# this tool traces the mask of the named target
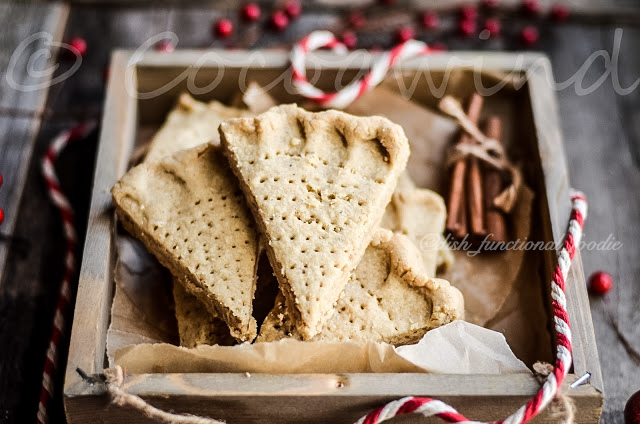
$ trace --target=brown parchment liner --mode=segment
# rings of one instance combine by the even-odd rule
[[[112,318],[107,337],[107,354],[110,364],[117,363],[132,372],[259,372],[282,373],[309,372],[420,372],[425,370],[398,356],[392,346],[383,344],[317,343],[288,341],[230,347],[216,347],[202,346],[196,349],[186,349],[171,345],[177,342],[177,327],[172,308],[170,278],[143,246],[125,234],[118,234],[118,250],[127,254],[126,266],[119,259],[115,273],[116,287],[112,310]],[[455,262],[449,271],[439,277],[446,278],[464,294],[467,321],[503,333],[516,356],[530,366],[536,361],[548,359],[550,342],[538,280],[534,255],[527,255],[520,249],[502,253],[482,253],[471,257],[467,251],[454,251]],[[358,115],[382,115],[402,125],[412,145],[412,151],[408,166],[408,173],[418,186],[442,191],[446,173],[444,166],[446,149],[460,129],[454,121],[406,99],[388,88],[379,87],[351,105],[346,111]],[[511,220],[515,237],[523,239],[529,235],[533,194],[526,186],[520,195]],[[474,364],[461,364],[462,368],[473,369]],[[518,366],[502,368],[517,372]],[[476,372],[486,369],[480,364]],[[495,344],[496,351],[503,348]]]

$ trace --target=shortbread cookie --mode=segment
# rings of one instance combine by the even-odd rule
[[[252,115],[249,111],[238,108],[228,107],[216,101],[205,103],[195,100],[188,93],[183,93],[179,98],[177,104],[169,114],[165,123],[150,142],[144,161],[148,162],[155,161],[180,151],[195,147],[209,141],[215,144],[219,144],[219,134],[217,128],[224,119]],[[181,342],[181,346],[194,347],[200,344],[219,344],[218,340],[226,330],[228,338],[228,330],[218,328],[221,322],[214,313],[208,315],[202,313],[207,309],[197,298],[182,290],[174,298]],[[185,306],[180,303],[186,301]]]
[[[111,190],[117,213],[125,229],[141,240],[146,246],[171,273],[185,283],[185,288],[203,302],[207,308],[226,322],[233,336],[240,341],[251,341],[257,333],[256,320],[251,316],[255,282],[258,245],[253,219],[235,179],[218,147],[209,144],[175,154],[153,163],[145,163],[130,170]]]
[[[354,272],[336,306],[336,311],[313,340],[329,341],[384,342],[396,345],[415,343],[429,330],[464,317],[464,305],[461,293],[445,280],[427,277],[421,267],[420,254],[407,237],[385,231],[368,247],[362,260]],[[257,341],[261,342],[274,341],[287,337],[301,338],[295,327],[295,321],[291,320],[284,296],[280,295],[273,310],[262,325]]]
[[[442,209],[444,203],[438,194],[425,189],[418,188],[406,171],[400,175],[392,200],[387,207],[380,226],[395,231],[402,231],[403,226],[406,230],[407,226],[398,220],[403,217],[415,221],[411,227],[417,229],[416,234],[404,232],[423,253],[425,268],[429,272],[431,259],[432,234],[439,233],[438,244],[438,249],[436,257],[436,275],[447,271],[454,261],[454,256],[443,234],[443,229],[440,229],[440,211],[446,215],[446,211]],[[419,196],[410,198],[416,199],[419,204],[414,204],[415,213],[406,213],[398,214],[397,211],[401,204],[393,201],[397,194],[416,190],[427,190],[427,193],[432,193],[435,198],[431,201],[421,202]],[[428,219],[423,219],[423,211],[418,210],[422,207],[430,209],[425,212]]]
[[[228,325],[219,318],[215,313],[211,313],[199,299],[193,295],[187,292],[182,283],[178,282],[174,276],[173,287],[173,292],[175,307],[175,312],[178,325],[178,329],[181,347],[194,348],[200,345],[224,345],[229,346],[235,344],[235,339],[231,336]]]
[[[292,105],[281,105],[255,118],[234,119],[226,121],[220,125],[221,144],[233,170],[239,179],[260,230],[267,240],[267,252],[282,291],[292,308],[291,313],[305,339],[313,337],[333,313],[333,307],[349,278],[350,273],[359,262],[371,239],[371,230],[379,222],[409,155],[408,141],[400,127],[381,117],[358,118],[338,111],[311,113]]]
[[[219,144],[218,126],[225,119],[254,115],[250,111],[226,106],[216,101],[205,103],[195,100],[188,93],[183,93],[179,98],[177,104],[169,114],[165,122],[150,143],[145,161],[155,161],[179,151],[195,147],[205,143]]]
[[[435,277],[438,264],[438,259],[443,241],[442,236],[444,230],[446,217],[446,207],[444,201],[440,195],[428,189],[406,189],[402,191],[396,190],[392,196],[392,200],[387,207],[381,226],[395,232],[406,235],[421,252],[424,268],[428,276]]]

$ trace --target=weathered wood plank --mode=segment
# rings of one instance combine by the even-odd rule
[[[615,17],[619,19],[631,19],[640,15],[640,8],[635,0],[571,0],[568,4],[574,12],[590,17]],[[307,9],[327,11],[331,7],[338,13],[346,8],[365,8],[370,11],[374,8],[389,10],[389,6],[381,6],[377,0],[352,0],[348,2],[341,0],[305,0],[304,5]],[[451,10],[472,3],[468,0],[399,0],[396,4],[401,8],[441,10]],[[208,5],[213,9],[224,11],[237,10],[237,3],[224,0],[209,0]],[[132,5],[125,0],[74,0],[73,3],[82,4],[108,4],[118,6]],[[516,9],[520,7],[522,0],[501,0],[501,7],[509,9]],[[539,0],[541,10],[546,11],[557,2],[553,0]],[[265,8],[270,8],[273,3],[269,0],[258,0]],[[143,6],[150,4],[148,0],[135,0],[134,5]],[[187,7],[197,5],[195,0],[180,3],[182,7]],[[171,1],[164,2],[170,6]]]
[[[126,384],[128,392],[142,396],[152,404],[162,409],[208,416],[231,423],[270,423],[276,421],[284,423],[353,423],[361,416],[389,401],[411,395],[435,397],[454,406],[471,419],[489,421],[503,418],[517,409],[537,390],[538,385],[531,376],[523,375],[500,376],[404,374],[400,380],[397,374],[348,374],[338,375],[322,374],[285,376],[258,374],[148,374],[131,377]],[[100,417],[105,423],[128,422],[140,422],[144,415],[130,408],[107,407],[108,399],[103,395],[90,398],[70,397],[67,401],[71,424],[89,422]],[[576,379],[572,376],[563,386],[563,390],[569,393],[581,412],[576,418],[575,424],[595,423],[599,408],[593,408],[593,398],[599,394],[589,385],[571,389],[567,386]],[[439,422],[416,415],[394,420],[394,422],[428,423]],[[555,424],[558,420],[546,411],[531,422]],[[314,401],[309,403],[308,396],[314,396]]]
[[[27,196],[23,196],[29,181],[35,180],[42,188],[42,179],[38,165],[34,170],[32,157],[36,151],[38,156],[44,152],[35,147],[41,120],[35,115],[44,108],[52,75],[38,72],[52,69],[55,53],[52,43],[61,40],[69,7],[59,4],[2,3],[0,7],[0,19],[4,24],[0,30],[0,151],[0,171],[5,179],[0,189],[0,206],[6,213],[4,224],[0,224],[0,233],[30,239],[30,249],[0,241],[0,343],[3,347],[0,353],[0,421],[11,423],[34,419],[41,376],[44,352],[50,332],[53,303],[45,305],[39,301],[45,292],[38,277],[45,267],[43,259],[56,241],[55,237],[48,237],[47,229],[52,223],[49,215],[36,213],[49,210],[46,195],[41,194],[27,202],[33,209],[30,220],[18,211]],[[61,275],[60,268],[48,267],[49,275]],[[10,109],[20,109],[27,113],[12,113]]]
[[[81,379],[75,370],[78,367],[91,373],[100,372],[104,366],[104,357],[107,329],[111,304],[113,284],[112,265],[115,258],[115,248],[112,233],[113,214],[111,208],[111,198],[110,189],[124,172],[133,144],[126,142],[134,139],[137,120],[136,101],[128,95],[123,74],[112,73],[110,79],[112,89],[108,95],[100,140],[107,140],[99,145],[97,160],[98,166],[95,173],[87,232],[75,308],[74,324],[71,335],[69,358],[65,381],[65,389],[76,384]],[[127,55],[115,53],[112,66],[119,71],[126,68]]]
[[[623,244],[618,250],[585,249],[581,251],[587,275],[600,268],[613,273],[617,285],[609,296],[612,312],[619,317],[621,330],[640,348],[640,330],[637,325],[640,315],[637,298],[640,267],[637,260],[640,234],[640,201],[636,195],[640,189],[640,169],[636,156],[640,130],[635,120],[639,116],[640,96],[637,89],[628,94],[616,94],[611,74],[598,84],[598,79],[605,74],[607,64],[602,58],[592,63],[584,73],[577,73],[590,57],[602,49],[612,55],[615,28],[600,29],[570,26],[560,29],[553,29],[553,47],[550,51],[557,81],[563,82],[576,75],[580,76],[578,84],[572,84],[558,91],[558,95],[572,184],[585,192],[589,201],[589,216],[585,229],[585,242],[603,242],[610,236]],[[640,370],[629,358],[610,327],[602,299],[591,298],[591,307],[604,378],[605,402],[602,423],[620,424],[624,422],[622,412],[626,401],[631,394],[640,388]],[[635,47],[640,39],[639,31],[624,28],[618,71],[623,80],[622,87],[629,87],[640,75],[638,71],[640,62]],[[593,89],[581,90],[593,85]]]
[[[7,109],[17,108],[37,114],[43,111],[52,74],[45,71],[53,71],[55,52],[50,41],[60,41],[69,9],[64,5],[35,5],[15,3],[0,4],[0,20],[13,25],[4,25],[0,30],[0,109],[0,132],[3,136],[0,140],[0,172],[5,180],[0,190],[0,206],[5,212],[5,220],[0,226],[0,233],[12,234],[16,219],[17,211],[33,149],[34,140],[40,125],[40,118],[23,114],[12,115]],[[0,242],[0,277],[1,277],[9,246],[4,242]]]

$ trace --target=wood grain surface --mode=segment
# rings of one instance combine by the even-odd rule
[[[0,208],[4,209],[5,217],[4,221],[0,226],[0,233],[11,234],[15,225],[17,212],[34,143],[40,124],[40,115],[44,109],[52,73],[54,69],[56,48],[50,43],[60,41],[64,28],[68,12],[67,8],[61,5],[41,6],[8,3],[0,5],[0,21],[5,22],[17,22],[22,24],[15,26],[3,25],[0,30],[0,121],[0,169],[4,182],[0,190]],[[8,249],[8,242],[0,242],[0,278]]]
[[[637,259],[640,254],[640,199],[636,194],[640,189],[640,163],[638,155],[640,144],[640,128],[638,121],[640,110],[640,90],[636,88],[628,93],[615,87],[613,76],[609,75],[600,85],[596,82],[605,74],[608,64],[603,57],[613,57],[615,31],[622,35],[616,71],[622,88],[630,87],[640,76],[640,58],[634,48],[640,40],[640,33],[636,28],[620,27],[586,28],[574,25],[553,29],[549,42],[549,51],[557,82],[563,82],[576,75],[590,57],[600,51],[608,53],[590,65],[580,82],[558,90],[560,113],[571,178],[574,185],[584,191],[589,201],[589,215],[584,232],[584,242],[601,242],[612,236],[623,245],[617,250],[583,249],[582,254],[586,276],[599,269],[613,273],[616,285],[607,300],[608,307],[619,320],[621,330],[636,348],[640,350],[640,305],[639,301],[640,285],[640,264]],[[623,424],[623,408],[630,395],[640,389],[640,368],[629,358],[610,325],[603,299],[591,297],[591,307],[604,380],[605,400],[602,423]]]
[[[61,271],[62,251],[57,247],[62,239],[56,212],[49,206],[39,172],[39,159],[51,137],[77,119],[89,116],[99,117],[104,99],[104,74],[112,47],[136,48],[151,36],[167,30],[174,31],[180,38],[180,47],[223,47],[227,42],[211,41],[210,21],[228,12],[202,7],[178,8],[168,5],[145,8],[73,5],[66,34],[84,36],[89,44],[89,53],[77,73],[65,83],[53,105],[58,116],[44,121],[38,136],[15,221],[15,234],[30,239],[32,248],[22,257],[12,248],[5,265],[0,265],[0,345],[6,347],[0,350],[0,422],[19,423],[33,421],[36,414],[41,372]],[[640,188],[640,89],[618,90],[610,73],[594,90],[583,90],[596,82],[612,64],[601,57],[588,63],[592,55],[612,54],[616,32],[622,30],[621,46],[616,69],[622,88],[631,86],[640,76],[640,57],[637,51],[640,31],[633,23],[624,25],[607,18],[604,25],[572,23],[556,26],[541,24],[541,40],[538,48],[549,55],[557,82],[566,82],[582,69],[586,70],[579,83],[556,86],[560,119],[572,185],[586,192],[591,205],[585,231],[585,241],[603,242],[610,235],[623,244],[618,250],[585,250],[581,252],[586,275],[600,268],[614,274],[616,285],[608,298],[608,307],[619,320],[621,329],[636,348],[640,348],[639,266],[640,246],[640,200],[636,194]],[[627,398],[640,388],[640,368],[630,360],[612,330],[601,298],[590,298],[606,396],[601,424],[624,424],[622,412]],[[68,148],[59,165],[62,183],[76,209],[81,233],[86,225],[96,136]],[[238,46],[285,47],[302,34],[316,28],[341,28],[342,19],[337,11],[318,5],[283,34],[266,33],[249,29],[234,39]],[[510,38],[492,41],[466,40],[451,36],[446,41],[453,48],[511,50],[517,46]],[[34,28],[48,16],[39,8],[56,6],[20,5],[25,9],[12,20]],[[21,42],[24,25],[9,25],[3,31],[0,60],[3,73],[14,48],[4,42],[12,32]],[[361,40],[368,45],[391,43],[391,37],[383,34],[365,33]],[[65,422],[59,402],[53,410],[53,422]],[[9,185],[6,181],[0,192],[0,206],[6,209],[5,199]],[[1,147],[12,137],[3,137]],[[0,164],[6,157],[0,151]],[[1,164],[0,172],[7,173]]]
[[[21,417],[34,421],[45,350],[51,327],[51,320],[55,300],[42,298],[51,283],[45,275],[61,276],[62,270],[58,256],[47,270],[42,267],[55,244],[62,243],[49,230],[57,225],[51,218],[48,202],[43,190],[38,168],[29,167],[33,155],[38,157],[43,153],[36,142],[41,120],[38,114],[43,112],[52,74],[37,74],[55,66],[55,50],[51,42],[59,41],[62,37],[68,12],[67,6],[58,4],[33,5],[18,3],[2,3],[0,7],[0,78],[0,169],[4,181],[0,189],[0,207],[5,211],[5,220],[0,226],[0,234],[17,236],[29,243],[0,241],[0,361],[0,422],[14,422],[23,410],[28,412]],[[20,206],[25,204],[34,209],[28,220],[20,210]],[[40,134],[51,134],[44,130]]]

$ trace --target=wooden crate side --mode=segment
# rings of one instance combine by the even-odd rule
[[[538,384],[533,377],[527,375],[493,376],[473,375],[381,374],[350,374],[338,375],[320,374],[287,376],[258,374],[247,376],[243,374],[148,374],[131,376],[127,380],[127,392],[140,396],[160,409],[212,417],[232,423],[270,423],[275,421],[286,423],[322,423],[329,422],[352,423],[365,414],[389,401],[412,395],[433,397],[452,405],[471,419],[487,421],[505,418],[525,403],[537,390]],[[67,400],[70,424],[92,422],[100,418],[106,423],[127,422],[146,422],[143,414],[128,407],[109,406],[107,395],[87,396],[72,397]],[[575,423],[596,423],[603,402],[595,389],[587,385],[571,390],[570,394],[580,413]],[[545,410],[533,423],[557,423],[557,418]],[[424,418],[412,416],[401,422],[425,422]],[[561,389],[567,391],[572,378]]]
[[[563,242],[569,220],[571,208],[570,201],[568,169],[558,115],[557,101],[552,86],[551,66],[547,58],[541,57],[532,64],[528,73],[534,122],[538,140],[538,146],[542,164],[546,198],[544,202],[549,215],[549,221],[552,240]],[[566,283],[567,308],[572,326],[573,363],[574,371],[579,376],[589,371],[592,375],[590,383],[598,390],[603,393],[603,384],[589,304],[581,258],[578,251],[569,273]],[[551,265],[555,264],[555,252],[547,252],[547,263]],[[551,277],[553,269],[547,269],[547,275]]]
[[[244,422],[273,422],[267,417],[282,416],[282,405],[291,405],[290,422],[325,422],[336,416],[323,415],[346,410],[358,417],[388,400],[411,394],[431,395],[451,402],[476,419],[492,419],[508,415],[534,394],[538,386],[531,378],[520,385],[495,381],[491,383],[466,376],[435,376],[430,385],[407,385],[410,374],[374,377],[380,379],[372,382],[366,374],[349,377],[348,391],[316,393],[301,395],[299,376],[273,376],[260,394],[226,379],[247,379],[243,374],[217,375],[195,375],[188,377],[189,383],[177,385],[175,375],[155,374],[151,377],[134,375],[129,389],[163,408],[224,418],[242,408],[252,411]],[[105,110],[85,254],[65,388],[65,405],[70,422],[94,422],[100,418],[107,422],[142,422],[137,412],[107,406],[104,388],[81,380],[75,371],[77,366],[89,373],[99,373],[103,367],[106,335],[111,300],[113,257],[110,188],[124,171],[135,137],[137,101],[128,94],[122,76],[131,54],[126,52],[118,52],[113,57],[112,75]],[[541,85],[549,69],[543,67],[542,71],[531,72],[530,84],[533,111],[543,169],[549,176],[545,178],[546,196],[549,201],[549,239],[564,235],[568,218],[568,189],[564,153],[552,154],[562,147],[553,92]],[[593,384],[570,391],[580,409],[578,423],[596,423],[602,403],[601,384],[596,353]],[[138,65],[146,67],[187,67],[204,52],[183,52],[175,56],[151,53],[143,57]],[[485,69],[508,70],[538,62],[540,55],[488,55],[483,65]],[[576,372],[593,363],[590,347],[583,349],[595,337],[581,327],[576,341]],[[570,312],[577,326],[584,318],[590,322],[589,308],[573,304],[573,295],[568,292]],[[273,69],[286,67],[288,56],[277,52],[267,61],[266,68]],[[449,64],[446,55],[437,55],[430,58],[433,69],[444,68]],[[213,387],[222,388],[212,394],[200,395],[191,392],[192,386],[205,391]],[[310,64],[332,63],[334,67],[345,66],[344,62],[312,59]],[[580,265],[572,268],[571,279],[584,279]],[[239,56],[238,52],[222,53],[229,60]],[[356,392],[353,383],[363,381],[362,392]],[[546,414],[533,422],[551,422]],[[313,380],[316,385],[336,384],[328,381]],[[474,53],[462,53],[461,57],[473,60]],[[422,66],[422,62],[411,62],[404,67]],[[554,127],[557,134],[546,132],[544,127]],[[399,385],[404,391],[394,391],[389,388]],[[580,284],[572,284],[570,289],[580,289]],[[570,374],[568,381],[574,381],[578,377]],[[247,380],[256,385],[257,377]],[[356,61],[348,65],[360,66]],[[271,410],[275,415],[263,414]],[[567,208],[560,207],[563,200]]]
[[[104,367],[106,336],[112,299],[114,254],[115,247],[112,231],[113,216],[110,189],[125,170],[136,128],[136,100],[127,94],[123,74],[129,55],[117,51],[113,56],[108,90],[105,102],[105,108],[99,145],[83,259],[80,273],[65,381],[65,393],[82,381],[75,368],[80,368],[89,374],[101,372]]]

